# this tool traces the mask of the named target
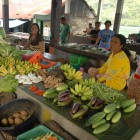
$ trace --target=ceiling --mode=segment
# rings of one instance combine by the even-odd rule
[[[30,19],[32,18],[34,14],[46,14],[50,13],[51,5],[51,0],[9,0],[9,18],[12,19],[20,19],[18,18],[26,19]],[[0,18],[2,18],[2,0],[0,0]],[[63,4],[65,1],[66,0],[62,0]]]

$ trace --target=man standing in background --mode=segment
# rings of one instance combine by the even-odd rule
[[[61,21],[60,30],[60,39],[61,43],[67,43],[69,41],[70,35],[70,27],[66,22],[66,18],[65,17],[61,17]]]

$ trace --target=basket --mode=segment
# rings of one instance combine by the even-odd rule
[[[25,140],[36,139],[36,138],[46,134],[52,132],[51,130],[46,127],[42,125],[39,126],[34,128],[22,134],[17,137],[17,140]],[[53,132],[53,136],[55,136],[59,139],[57,140],[65,140],[56,134],[54,133]]]

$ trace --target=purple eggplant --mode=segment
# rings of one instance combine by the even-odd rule
[[[96,102],[97,101],[97,97],[92,97],[91,102],[91,103],[93,106]]]
[[[94,106],[96,107],[101,105],[104,104],[104,101],[100,99],[97,99],[97,100]]]
[[[65,95],[67,96],[59,97],[58,96],[58,101],[61,102],[67,101],[67,100],[71,98],[71,96],[69,95]]]
[[[58,98],[62,98],[71,94],[67,92],[65,92],[60,94],[59,93]]]
[[[71,108],[71,113],[74,114],[78,111],[80,107],[80,103],[79,102],[75,102],[77,103],[74,103],[72,109]]]

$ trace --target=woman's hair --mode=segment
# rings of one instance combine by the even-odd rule
[[[32,23],[30,28],[31,30],[32,26],[36,26],[38,29],[37,35],[38,33],[39,35],[39,29],[40,31],[39,26],[37,23]]]
[[[110,20],[107,20],[107,22],[106,20],[104,24],[106,25],[108,22],[111,26],[112,25]]]
[[[125,53],[127,56],[128,57],[132,56],[131,55],[131,54],[128,49],[125,48],[126,43],[126,39],[124,35],[120,34],[117,34],[112,37],[116,37],[120,40],[120,44],[123,45],[122,49]]]

